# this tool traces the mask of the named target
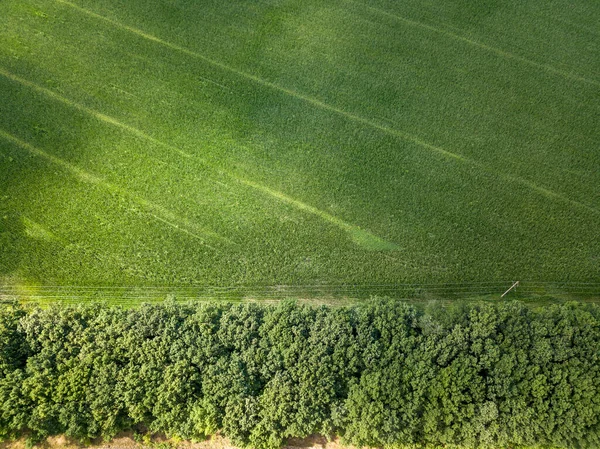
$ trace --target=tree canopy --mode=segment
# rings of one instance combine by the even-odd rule
[[[170,302],[127,310],[101,305],[25,309],[13,303],[0,308],[0,438],[9,439],[25,434],[36,440],[59,433],[84,441],[101,436],[108,440],[122,430],[140,428],[184,439],[200,439],[220,431],[238,445],[262,449],[280,448],[288,438],[315,434],[338,435],[348,444],[374,447],[448,445],[491,447],[547,446],[565,448],[600,447],[600,307],[569,302],[534,310],[519,303],[507,303],[422,310],[397,301],[376,299],[366,304],[349,307],[312,307],[287,301],[274,306],[251,304],[178,304]]]

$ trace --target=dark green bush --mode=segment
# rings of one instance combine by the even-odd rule
[[[100,436],[108,440],[121,430],[142,428],[184,439],[200,439],[219,430],[239,445],[264,449],[279,448],[287,438],[316,434],[341,436],[345,442],[359,446],[456,445],[467,447],[516,447],[521,446],[596,447],[600,446],[600,311],[599,307],[572,303],[536,310],[514,303],[422,311],[396,301],[373,300],[370,304],[346,308],[310,307],[284,301],[277,306],[211,304],[205,305],[145,305],[131,311],[97,305],[26,310],[13,304],[0,309],[0,436],[5,439],[27,433],[37,440],[60,432],[83,441]]]

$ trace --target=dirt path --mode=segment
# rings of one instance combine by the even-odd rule
[[[35,446],[35,448],[42,449],[147,449],[238,449],[225,438],[220,436],[214,436],[205,441],[194,443],[186,441],[175,443],[160,437],[153,438],[152,441],[139,443],[134,440],[131,432],[120,434],[110,442],[97,441],[93,441],[91,445],[85,446],[63,436],[53,437],[48,438],[46,441]],[[322,436],[311,436],[303,439],[294,438],[289,440],[283,449],[355,449],[349,446],[343,446],[337,440],[328,442],[326,438]],[[16,441],[0,443],[0,449],[25,449],[25,442],[23,438]]]

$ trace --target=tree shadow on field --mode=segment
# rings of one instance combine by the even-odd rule
[[[49,209],[45,201],[44,191],[48,183],[49,176],[55,176],[60,172],[55,165],[33,152],[33,148],[72,164],[86,156],[80,149],[85,148],[85,136],[79,132],[86,118],[73,109],[36,90],[35,86],[48,89],[49,76],[25,61],[20,60],[0,63],[0,284],[45,284],[56,280],[44,278],[41,268],[42,262],[50,266],[54,263],[53,256],[65,243],[42,224]],[[26,80],[30,86],[21,81]]]

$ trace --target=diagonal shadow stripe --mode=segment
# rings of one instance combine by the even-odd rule
[[[125,124],[112,117],[106,115],[75,102],[37,84],[17,76],[0,67],[0,75],[4,76],[15,82],[19,83],[39,92],[47,95],[53,99],[90,115],[99,120],[127,131],[139,138],[147,140],[168,150],[174,151],[187,158],[193,158],[208,167],[231,178],[237,182],[299,209],[317,216],[339,227],[348,233],[350,237],[357,245],[369,250],[398,250],[399,246],[394,243],[389,242],[358,226],[354,225],[317,208],[261,184],[248,180],[214,165],[204,159],[185,152],[173,146],[154,138],[140,130]],[[173,224],[166,221],[164,222],[171,225]]]
[[[389,127],[381,125],[373,121],[348,112],[309,96],[273,83],[210,58],[181,46],[171,43],[133,27],[124,24],[93,12],[65,0],[54,0],[57,2],[66,5],[94,18],[107,22],[116,27],[129,32],[173,50],[203,61],[211,65],[232,73],[274,90],[278,91],[297,99],[311,104],[319,108],[342,116],[350,120],[367,126],[408,141],[449,158],[465,161],[470,161],[470,159],[426,142],[414,135]]]
[[[266,87],[276,90],[325,110],[339,115],[356,122],[409,142],[443,156],[460,162],[467,163],[503,180],[520,184],[531,189],[547,198],[561,201],[596,214],[600,213],[597,209],[540,186],[528,180],[512,175],[499,172],[474,159],[447,150],[427,142],[415,135],[383,125],[333,106],[311,97],[268,81],[251,74],[244,72],[180,46],[166,41],[137,29],[83,8],[66,0],[54,0],[57,2],[73,8],[85,14],[111,24],[116,27],[135,34],[141,37],[171,49],[206,62],[211,65],[236,74]]]
[[[82,169],[56,156],[50,154],[36,147],[1,129],[0,130],[0,137],[13,143],[35,155],[63,168],[81,181],[99,186],[112,193],[114,193],[130,199],[150,212],[153,217],[160,221],[177,230],[200,240],[203,245],[215,250],[217,249],[205,242],[207,238],[223,241],[229,243],[233,242],[212,231],[204,229],[187,219],[181,217],[164,207],[148,200],[126,189],[111,183],[96,175]]]

